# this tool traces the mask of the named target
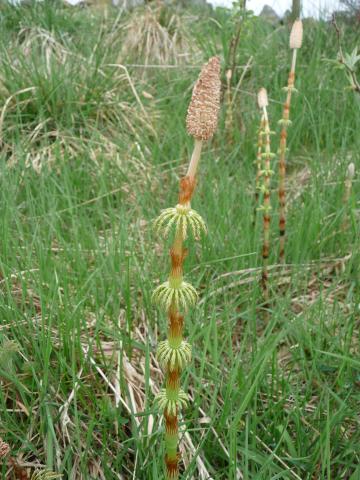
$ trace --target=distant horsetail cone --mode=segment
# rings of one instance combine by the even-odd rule
[[[258,105],[261,110],[268,106],[268,99],[267,92],[265,88],[261,88],[258,93]]]
[[[302,46],[303,30],[302,20],[296,20],[293,25],[291,30],[289,44],[291,49],[293,50],[291,66],[288,78],[288,85],[284,88],[287,93],[286,100],[283,107],[283,116],[279,123],[280,123],[282,127],[280,136],[279,159],[279,188],[278,192],[279,198],[279,229],[280,241],[279,258],[281,263],[285,263],[285,246],[286,224],[286,159],[287,137],[287,131],[288,127],[291,123],[290,118],[290,110],[292,93],[296,92],[295,85],[295,73],[297,54],[297,50]]]
[[[289,42],[290,49],[297,49],[301,48],[302,44],[303,34],[303,25],[301,20],[296,20],[293,25],[291,30]]]
[[[195,139],[195,144],[186,176],[180,180],[180,189],[178,203],[175,208],[169,208],[163,211],[155,222],[155,228],[166,236],[173,233],[173,243],[170,251],[171,267],[168,280],[155,289],[152,299],[167,312],[169,321],[167,339],[159,344],[157,354],[160,363],[166,370],[166,377],[165,386],[156,397],[159,408],[163,410],[165,421],[165,456],[166,476],[168,480],[175,480],[179,478],[179,464],[180,456],[178,447],[179,439],[179,426],[178,417],[180,409],[186,406],[188,399],[187,395],[180,387],[180,378],[181,372],[191,360],[191,346],[183,338],[184,313],[197,302],[198,295],[194,287],[183,279],[183,265],[187,252],[183,245],[190,234],[196,241],[206,230],[206,226],[200,215],[191,208],[191,201],[196,185],[196,175],[201,153],[203,141],[211,138],[215,132],[220,102],[220,63],[218,58],[213,57],[203,68],[194,88],[186,120],[187,130]]]
[[[262,113],[260,128],[260,133],[264,138],[263,144],[264,146],[264,150],[261,155],[264,160],[264,168],[260,172],[263,179],[261,190],[263,194],[263,204],[260,208],[263,212],[263,242],[262,255],[263,259],[262,282],[261,282],[265,300],[268,300],[269,296],[268,279],[268,264],[270,252],[270,224],[271,218],[270,214],[271,210],[271,201],[270,197],[271,193],[270,187],[271,177],[274,173],[271,169],[271,159],[275,156],[271,151],[271,147],[270,136],[271,134],[267,111],[268,101],[266,89],[262,88],[258,94],[258,103]]]

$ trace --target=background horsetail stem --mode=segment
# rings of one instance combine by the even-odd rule
[[[200,215],[191,208],[191,200],[196,184],[196,174],[200,159],[203,141],[211,138],[216,130],[220,99],[220,63],[218,57],[213,57],[203,68],[195,85],[189,107],[186,121],[188,133],[195,138],[194,148],[186,176],[180,180],[179,202],[176,207],[164,210],[155,222],[155,226],[167,235],[171,229],[175,229],[174,240],[170,251],[171,263],[171,270],[167,281],[155,289],[152,297],[168,312],[169,324],[167,340],[160,343],[157,352],[160,363],[166,370],[166,387],[157,395],[157,402],[164,412],[165,422],[165,455],[166,479],[179,479],[179,426],[178,417],[180,408],[187,404],[187,395],[180,388],[180,377],[182,369],[191,361],[191,347],[183,338],[184,312],[197,301],[197,294],[194,288],[188,283],[183,280],[183,264],[186,254],[183,244],[189,231],[195,239],[199,238],[201,233],[206,232],[206,226]]]
[[[232,70],[230,69],[228,70],[227,70],[225,75],[226,77],[226,97],[225,95],[226,103],[226,111],[225,126],[226,134],[230,142],[232,138],[233,117],[232,106],[231,90],[231,86]]]
[[[263,87],[258,94],[258,101],[259,107],[262,111],[262,116],[261,123],[263,126],[261,133],[264,138],[263,144],[264,146],[264,151],[261,155],[264,160],[264,168],[261,172],[263,183],[261,188],[263,195],[263,204],[261,208],[263,211],[263,243],[262,254],[263,262],[262,279],[261,283],[265,300],[268,300],[269,296],[268,281],[268,262],[270,250],[270,224],[271,218],[270,213],[271,209],[270,190],[270,181],[272,173],[271,168],[271,158],[275,155],[271,152],[270,137],[271,133],[269,123],[267,109],[268,103],[267,92]]]
[[[283,116],[279,123],[282,125],[280,137],[279,160],[279,188],[278,192],[279,198],[279,229],[280,241],[279,258],[281,263],[285,263],[285,246],[286,224],[286,156],[287,134],[287,129],[290,123],[290,109],[292,93],[295,89],[294,87],[295,81],[295,73],[297,54],[297,50],[301,47],[303,30],[302,24],[301,20],[296,20],[293,25],[290,35],[290,47],[293,51],[291,66],[288,78],[288,84],[285,88],[287,94],[285,103],[283,109]]]
[[[261,172],[262,166],[262,153],[263,139],[264,119],[262,114],[261,118],[260,125],[258,133],[257,152],[255,163],[256,163],[256,171],[255,188],[254,201],[253,222],[253,226],[255,229],[257,213],[259,197],[260,183]]]

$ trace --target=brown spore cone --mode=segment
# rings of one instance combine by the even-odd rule
[[[200,75],[194,87],[190,104],[187,112],[186,125],[188,133],[199,140],[208,140],[213,136],[217,127],[218,119],[218,115],[220,107],[220,90],[221,86],[220,75],[220,61],[218,57],[212,57],[202,68]]]

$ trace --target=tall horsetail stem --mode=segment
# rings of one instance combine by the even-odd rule
[[[227,137],[231,140],[232,129],[233,123],[233,110],[231,94],[231,86],[232,70],[230,69],[228,70],[227,70],[225,75],[226,77],[226,91],[225,96],[226,110],[225,125],[225,129],[227,133]]]
[[[262,166],[262,156],[263,140],[264,120],[263,115],[261,115],[260,128],[259,126],[258,135],[257,148],[256,159],[254,163],[256,164],[255,192],[254,197],[253,225],[253,228],[255,228],[257,215],[258,203],[259,200],[260,182]]]
[[[263,179],[263,182],[261,186],[261,190],[263,194],[263,204],[260,208],[263,212],[263,242],[262,255],[263,261],[262,280],[261,282],[265,300],[268,300],[269,296],[268,281],[268,265],[270,250],[270,224],[271,218],[270,214],[271,208],[271,201],[270,197],[271,193],[270,186],[270,180],[273,173],[271,169],[271,159],[275,156],[271,151],[270,137],[271,133],[269,124],[267,108],[268,104],[267,92],[263,87],[258,94],[258,104],[262,114],[260,126],[260,135],[265,138],[262,142],[264,152],[261,152],[261,158],[264,159],[263,166],[265,167],[260,171],[260,175]]]
[[[181,407],[186,406],[188,398],[186,394],[180,387],[180,376],[183,369],[191,360],[191,346],[183,339],[184,313],[196,303],[198,295],[194,287],[183,280],[183,265],[187,252],[183,245],[188,235],[192,234],[195,239],[199,239],[201,233],[206,233],[206,226],[200,215],[191,208],[191,201],[196,185],[196,175],[201,153],[203,141],[209,140],[214,134],[217,127],[218,115],[220,104],[220,60],[213,56],[203,68],[193,90],[192,97],[188,110],[186,124],[188,133],[194,137],[195,141],[194,148],[186,176],[180,180],[180,190],[178,203],[176,207],[163,210],[155,222],[155,228],[167,236],[172,230],[174,237],[170,252],[171,268],[168,280],[154,290],[153,299],[167,312],[169,321],[167,339],[159,344],[157,354],[160,363],[166,370],[165,388],[161,390],[156,399],[159,407],[163,410],[165,421],[165,456],[166,478],[173,480],[179,478],[179,422],[178,418]]]
[[[293,51],[291,66],[288,78],[288,84],[285,88],[287,95],[285,103],[283,107],[283,114],[282,118],[279,122],[282,126],[280,137],[279,160],[279,188],[278,192],[279,198],[279,229],[280,241],[279,258],[281,263],[285,263],[285,245],[286,223],[286,157],[287,135],[287,127],[291,124],[290,117],[290,110],[292,93],[295,92],[295,73],[297,54],[297,50],[301,47],[303,32],[303,28],[301,20],[296,20],[293,25],[290,35],[290,47]]]

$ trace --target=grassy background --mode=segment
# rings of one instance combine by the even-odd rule
[[[187,136],[184,120],[194,81],[204,60],[218,53],[224,65],[238,16],[224,11],[175,10],[171,7],[125,13],[114,10],[65,8],[59,3],[46,1],[35,5],[0,8],[0,212],[1,226],[0,249],[0,435],[11,445],[15,458],[29,469],[44,465],[70,479],[163,479],[162,426],[152,398],[164,380],[154,355],[156,344],[165,337],[166,319],[149,301],[153,287],[166,278],[168,269],[167,244],[155,236],[150,223],[163,208],[176,204],[178,177],[184,173],[192,148],[192,139]],[[297,80],[298,95],[294,98],[289,136],[289,193],[287,265],[283,270],[277,264],[276,174],[274,178],[271,271],[272,299],[269,318],[265,319],[258,281],[261,264],[261,217],[252,229],[255,145],[259,118],[254,96],[262,85],[270,92],[270,120],[277,133],[290,59],[287,25],[274,27],[250,16],[244,24],[237,60],[232,129],[225,129],[225,106],[221,112],[219,131],[204,152],[194,206],[206,220],[210,234],[199,245],[189,242],[190,253],[186,263],[187,278],[201,291],[201,301],[186,319],[186,335],[193,346],[193,361],[182,380],[192,400],[183,417],[184,477],[188,479],[359,479],[360,434],[359,285],[359,183],[356,175],[349,205],[343,205],[344,181],[349,162],[360,167],[360,101],[348,90],[345,75],[324,60],[337,58],[336,35],[328,23],[306,21],[303,47],[299,53]],[[344,25],[344,48],[351,51],[356,44],[356,28]],[[251,65],[237,89],[236,85],[250,57]],[[272,137],[274,152],[278,147],[278,134]]]

